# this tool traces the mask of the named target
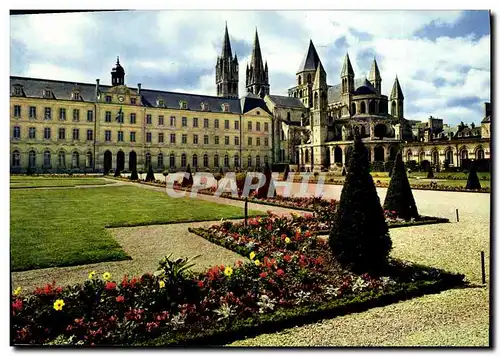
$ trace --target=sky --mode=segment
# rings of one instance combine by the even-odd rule
[[[374,57],[376,57],[382,76],[382,93],[389,96],[397,74],[405,97],[405,119],[424,120],[432,115],[451,125],[461,123],[479,123],[484,116],[484,101],[490,101],[490,23],[488,11],[270,11],[187,11],[173,10],[155,11],[131,11],[10,16],[10,75],[91,83],[100,78],[102,84],[111,84],[110,72],[118,56],[126,72],[125,83],[133,87],[142,82],[142,88],[215,95],[215,63],[221,50],[225,24],[227,22],[233,53],[237,54],[240,66],[239,91],[241,97],[245,92],[245,68],[250,59],[255,31],[257,27],[263,58],[268,62],[271,94],[287,96],[287,89],[296,85],[296,73],[312,39],[326,72],[328,85],[339,84],[343,58],[348,52],[357,78],[367,77]]]

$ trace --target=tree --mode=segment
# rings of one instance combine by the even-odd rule
[[[479,179],[477,175],[477,172],[476,165],[473,163],[470,168],[467,181],[466,188],[467,189],[480,189],[481,187]]]
[[[149,164],[148,171],[145,180],[147,182],[154,182],[155,180],[154,172],[153,171],[152,164]]]
[[[182,181],[181,186],[185,187],[192,186],[193,184],[193,178],[191,172],[190,165],[188,164],[186,171],[187,174],[188,172],[188,177],[183,177]]]
[[[133,180],[137,180],[139,179],[136,167],[134,166],[131,173],[130,179]]]
[[[434,174],[433,171],[432,166],[433,165],[429,164],[427,166],[428,173],[427,171],[427,178],[430,179],[434,178]]]
[[[275,197],[276,195],[276,190],[274,184],[274,182],[272,176],[272,172],[270,167],[268,163],[266,163],[264,168],[265,184],[257,190],[256,195],[257,198],[264,198],[268,197],[268,193],[271,188],[273,190],[273,194],[271,196]]]
[[[121,173],[119,168],[117,168],[114,174],[114,177],[120,177],[120,173]]]
[[[384,210],[396,211],[397,216],[406,220],[410,220],[412,218],[418,218],[418,212],[408,179],[403,161],[401,151],[397,155],[392,172],[391,178],[384,203]]]
[[[346,168],[347,167],[343,166],[341,174],[342,176],[346,176],[347,173]]]
[[[342,266],[357,273],[370,272],[375,272],[387,265],[388,256],[392,246],[388,228],[372,177],[369,171],[369,165],[367,151],[358,132],[355,137],[354,148],[351,156],[345,181],[336,213],[333,220],[329,240],[330,248]]]

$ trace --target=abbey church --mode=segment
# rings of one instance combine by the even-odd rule
[[[33,78],[10,76],[11,172],[98,172],[144,170],[151,164],[156,172],[184,170],[188,164],[195,169],[205,171],[259,169],[266,163],[288,164],[292,170],[309,171],[326,171],[342,168],[349,158],[354,132],[358,129],[366,146],[374,169],[385,170],[388,162],[392,162],[399,150],[403,150],[403,159],[420,164],[426,161],[434,165],[458,167],[471,160],[488,160],[490,156],[490,136],[491,108],[487,102],[480,127],[463,124],[453,127],[444,124],[442,119],[430,117],[426,122],[405,119],[403,91],[397,77],[388,96],[381,92],[382,74],[375,58],[368,77],[356,77],[348,54],[344,56],[341,72],[331,74],[337,84],[328,85],[327,74],[311,39],[295,76],[295,83],[284,96],[271,94],[268,63],[264,60],[256,30],[251,57],[245,69],[246,93],[239,93],[239,65],[237,55],[233,54],[228,29],[226,25],[219,57],[215,58],[215,96],[191,94],[143,88],[141,82],[132,87],[125,79],[125,70],[118,58],[110,74],[110,86],[96,79],[94,84]]]

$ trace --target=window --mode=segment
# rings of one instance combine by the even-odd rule
[[[136,142],[136,132],[132,131],[130,133],[130,142]]]
[[[236,136],[234,138],[234,143],[235,145],[239,145],[239,138],[240,137]]]
[[[187,163],[187,160],[186,155],[184,152],[181,156],[181,167],[184,167],[182,168],[186,167]]]
[[[219,136],[214,136],[214,144],[218,145],[219,143]]]
[[[51,120],[52,118],[52,111],[50,107],[45,107],[44,115],[44,119],[47,120]]]
[[[105,133],[105,140],[106,142],[110,142],[111,140],[111,132],[110,130],[106,130]]]
[[[250,120],[248,123],[248,131],[252,131],[252,123]]]
[[[170,125],[171,127],[175,127],[176,125],[176,120],[175,116],[171,116],[170,119]]]
[[[124,141],[123,132],[124,131],[118,131],[117,134],[117,140],[118,142],[122,142]]]
[[[88,110],[87,113],[87,122],[93,122],[93,112],[92,110]]]
[[[209,163],[207,162],[209,161],[208,156],[207,154],[204,154],[203,159],[203,167],[206,167],[204,168],[208,167]]]
[[[260,137],[257,137],[256,140],[256,146],[260,146]]]
[[[234,160],[234,167],[239,167],[239,156],[236,154],[235,153]]]
[[[163,126],[164,124],[164,115],[159,115],[158,118],[158,124],[159,126]]]
[[[14,86],[14,95],[17,96],[23,96],[23,90],[21,85],[17,84],[15,85]]]
[[[193,144],[198,144],[198,135],[194,134],[196,135],[193,135]]]
[[[180,101],[180,108],[183,109],[187,109],[187,101]]]
[[[264,131],[267,132],[269,131],[269,124],[268,123],[264,123]]]
[[[32,119],[36,119],[36,107],[34,106],[30,106],[29,111],[29,118]]]
[[[204,135],[204,144],[207,145],[209,144],[209,136],[208,135]]]
[[[225,145],[229,145],[229,136],[225,136]]]
[[[136,124],[136,113],[130,113],[130,124]]]
[[[251,141],[253,141],[252,137],[248,137],[248,146],[252,146],[253,142]]]
[[[105,114],[105,122],[111,122],[111,111],[106,111]]]
[[[219,157],[216,153],[214,156],[214,167],[219,167]]]
[[[152,134],[151,132],[147,132],[146,135],[146,142],[151,143],[152,141]]]
[[[112,97],[108,95],[105,97],[105,102],[107,103],[111,103],[112,99]]]
[[[60,151],[58,155],[58,167],[64,168],[66,166],[65,153],[64,151]]]
[[[201,103],[202,112],[203,111],[209,111],[209,107],[208,103]]]
[[[260,122],[256,122],[256,131],[260,131],[261,127]]]
[[[182,117],[181,122],[182,127],[187,127],[187,117]]]
[[[195,154],[193,154],[192,159],[192,163],[193,167],[197,167],[198,166],[198,162],[197,155]]]
[[[136,98],[131,98],[130,100],[132,105],[136,105]]]
[[[224,127],[225,129],[229,129],[229,120],[225,120]]]
[[[74,151],[76,152],[73,152],[72,157],[72,168],[78,168],[79,166],[79,156],[78,152]]]
[[[175,144],[176,142],[176,135],[172,133],[171,135],[170,133],[170,143],[171,143]]]
[[[51,156],[50,151],[44,151],[44,161],[43,166],[46,168],[50,168],[51,166]]]
[[[65,140],[65,128],[59,128],[59,132],[58,139],[61,140]]]
[[[12,166],[15,167],[20,167],[20,152],[16,150],[16,151],[13,152],[12,157]]]
[[[158,136],[158,142],[160,143],[164,143],[164,133],[159,133]]]
[[[51,137],[51,129],[49,128],[44,128],[44,139],[49,140]]]
[[[20,131],[20,127],[19,126],[15,126],[13,129],[13,138],[16,139],[20,139],[20,135],[21,135]]]
[[[223,112],[229,112],[229,104],[223,104],[222,107]]]
[[[204,121],[204,128],[209,128],[209,120],[205,118]]]
[[[182,134],[181,141],[182,144],[187,144],[187,134]]]
[[[264,146],[269,146],[269,140],[266,136],[266,138],[264,138]]]
[[[66,120],[66,109],[64,108],[60,108],[59,111],[59,120],[63,121]]]
[[[151,154],[148,152],[146,152],[145,157],[145,163],[146,167],[149,167],[151,164]]]
[[[252,157],[250,156],[248,156],[247,162],[247,166],[250,167],[252,167]]]
[[[93,131],[92,129],[88,129],[87,132],[87,141],[93,141]]]
[[[33,169],[34,168],[36,167],[36,152],[32,150],[29,153],[29,167]]]
[[[79,140],[79,130],[78,128],[74,128],[73,131],[73,140],[75,141]]]
[[[14,105],[14,117],[21,117],[21,106],[19,105]]]
[[[151,114],[147,114],[146,117],[146,123],[147,125],[151,125],[152,123],[152,116]]]
[[[227,155],[225,155],[224,160],[224,167],[229,167],[229,156]]]
[[[157,157],[157,164],[158,168],[162,168],[164,167],[163,158],[163,154],[161,153],[159,153]]]
[[[80,113],[79,109],[73,109],[73,121],[79,121],[79,117],[80,117],[79,113]]]
[[[170,168],[175,168],[175,156],[172,152],[169,157],[169,164]]]
[[[259,167],[260,167],[260,157],[258,154],[256,157],[256,166]]]
[[[160,107],[164,107],[165,105],[164,101],[163,99],[159,99],[158,97],[157,102],[157,106]]]
[[[193,127],[198,127],[198,118],[193,118]]]
[[[44,89],[43,92],[43,97],[48,99],[52,99],[52,91],[49,89]]]
[[[219,119],[215,119],[214,122],[214,128],[217,128],[218,130],[219,126]]]
[[[235,130],[239,130],[239,121],[235,121],[234,124],[234,128]]]
[[[36,128],[34,127],[30,127],[29,130],[29,139],[35,139],[36,137]]]
[[[92,167],[92,152],[90,151],[86,153],[86,167],[88,168]]]

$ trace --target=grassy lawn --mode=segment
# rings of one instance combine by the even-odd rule
[[[10,187],[13,188],[41,187],[70,187],[82,185],[102,185],[114,183],[101,178],[58,178],[36,177],[21,177],[15,176],[10,178]]]
[[[10,236],[11,246],[11,267],[13,271],[59,266],[77,265],[114,260],[122,260],[128,257],[104,226],[111,225],[153,224],[199,220],[218,220],[222,218],[239,218],[243,216],[243,209],[227,205],[222,205],[195,199],[176,199],[162,193],[131,186],[120,186],[95,189],[23,190],[12,190],[10,196],[11,212]],[[260,212],[250,211],[248,215],[258,215]]]

